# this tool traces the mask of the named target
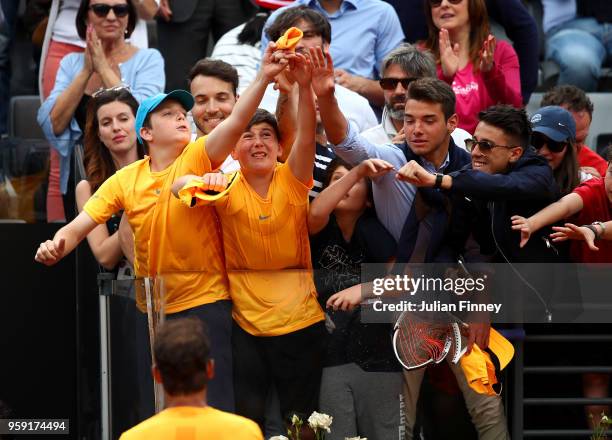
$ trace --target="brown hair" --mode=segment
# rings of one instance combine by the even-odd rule
[[[576,151],[574,146],[575,142],[573,138],[568,138],[564,156],[558,167],[552,173],[563,197],[573,191],[580,183],[580,174]]]
[[[89,10],[90,0],[81,0],[81,2],[77,13],[75,22],[78,35],[82,40],[86,40],[87,20],[87,14]],[[137,13],[133,4],[132,0],[126,0],[128,7],[128,22],[124,38],[126,39],[130,37],[135,28],[137,19]]]
[[[198,61],[192,68],[189,73],[188,79],[190,84],[196,76],[203,75],[201,76],[213,77],[227,83],[231,84],[234,95],[235,97],[237,94],[237,90],[239,83],[239,79],[237,71],[233,66],[223,61],[209,58],[205,58]]]
[[[307,6],[302,5],[295,7],[287,8],[277,16],[272,24],[264,30],[270,41],[275,41],[291,27],[296,25],[300,20],[304,20],[312,25],[316,33],[319,34],[324,42],[331,44],[332,33],[330,24],[327,18],[321,13]]]
[[[258,108],[246,127],[244,131],[247,132],[255,125],[263,123],[267,123],[272,127],[279,142],[281,138],[279,129],[276,117],[271,113],[264,109]]]
[[[470,28],[470,37],[469,57],[473,67],[474,71],[478,71],[480,60],[480,52],[483,44],[490,33],[490,29],[487,10],[484,0],[463,0],[468,2],[468,8]],[[432,51],[437,63],[440,63],[439,36],[439,31],[433,21],[431,10],[431,5],[429,0],[425,0],[425,10],[428,28],[428,36],[424,43],[424,47]]]
[[[87,176],[92,192],[96,190],[105,180],[115,173],[116,169],[109,150],[102,142],[99,137],[99,124],[97,112],[104,105],[116,101],[121,102],[129,106],[135,117],[138,107],[138,103],[127,89],[111,89],[99,93],[96,97],[91,99],[88,105],[84,138],[84,156],[83,160]],[[138,159],[144,157],[144,146],[137,142]]]
[[[161,375],[164,389],[171,396],[192,394],[203,390],[208,380],[206,370],[210,352],[210,342],[204,325],[198,318],[191,317],[168,320],[164,323],[157,335],[153,348],[155,364]]]
[[[456,99],[454,92],[447,83],[437,78],[427,78],[420,78],[411,82],[407,90],[406,96],[406,100],[412,99],[418,101],[440,104],[446,120],[447,120],[455,113]]]
[[[540,107],[555,105],[558,106],[567,106],[568,109],[575,112],[587,111],[592,120],[592,116],[594,109],[594,105],[586,93],[581,89],[573,85],[560,85],[555,86],[545,93],[542,99]]]

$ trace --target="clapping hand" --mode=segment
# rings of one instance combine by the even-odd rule
[[[460,48],[458,43],[452,44],[449,33],[447,29],[442,28],[439,33],[439,43],[440,59],[442,71],[445,78],[452,79],[455,75],[459,67],[459,52]]]
[[[107,59],[101,41],[98,37],[96,32],[93,26],[89,25],[86,32],[86,50],[90,57],[92,70],[100,74],[105,69],[110,68],[110,64]],[[87,55],[86,57],[86,63],[87,61]]]
[[[480,57],[480,71],[486,73],[491,71],[494,65],[494,56],[496,44],[496,38],[492,35],[488,35],[487,39],[484,41],[483,46],[481,50]]]

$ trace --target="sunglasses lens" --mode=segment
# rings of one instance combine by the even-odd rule
[[[566,143],[562,142],[558,142],[554,141],[543,135],[539,133],[534,133],[532,137],[532,144],[538,151],[546,145],[549,151],[556,153],[562,152],[566,148]]]
[[[127,15],[129,11],[129,8],[127,4],[123,4],[119,5],[115,5],[113,8],[114,14],[118,17],[123,17]]]
[[[95,5],[91,5],[91,8],[96,15],[100,17],[104,17],[107,16],[111,8],[109,5],[103,4],[93,4]]]
[[[395,89],[399,81],[400,80],[398,80],[394,78],[383,78],[379,81],[381,86],[384,90],[391,90]]]

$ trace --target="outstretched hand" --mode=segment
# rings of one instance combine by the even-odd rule
[[[511,217],[512,223],[512,229],[516,231],[520,231],[521,235],[520,244],[520,248],[523,248],[528,242],[533,231],[532,223],[527,218],[520,216],[516,215]]]
[[[458,43],[452,44],[449,33],[447,29],[442,28],[439,33],[439,41],[440,61],[442,70],[444,77],[449,79],[454,77],[459,67],[459,54],[460,48]]]
[[[48,240],[40,244],[35,255],[35,261],[46,265],[51,266],[57,263],[64,256],[65,244],[65,238],[61,238],[57,240]]]
[[[353,309],[361,303],[361,286],[362,285],[358,284],[331,295],[326,304],[326,308],[331,308],[335,311],[337,310],[348,311]]]
[[[480,63],[479,67],[481,72],[490,72],[494,65],[494,56],[496,44],[496,40],[493,35],[489,34],[487,38],[484,42],[480,54]]]
[[[570,223],[565,223],[564,227],[556,226],[552,228],[554,232],[550,236],[554,242],[561,242],[569,239],[574,240],[581,240],[586,242],[590,250],[597,251],[600,249],[595,245],[595,233],[590,229],[586,227],[577,225]]]
[[[222,173],[219,172],[215,173],[208,173],[204,175],[198,179],[203,183],[202,190],[205,191],[211,191],[219,193],[223,191],[227,188],[228,182],[227,176]]]
[[[386,174],[394,169],[394,166],[390,163],[384,160],[378,159],[367,159],[359,164],[359,176],[364,177],[374,178]]]
[[[275,42],[270,42],[264,53],[260,70],[264,78],[268,83],[274,81],[274,78],[286,68],[289,64],[289,60],[295,58],[296,54],[288,50],[277,50]]]
[[[312,64],[312,87],[315,93],[318,97],[334,95],[335,87],[334,70],[332,58],[329,52],[323,53],[321,47],[309,48],[310,57]]]
[[[289,60],[289,66],[288,71],[293,79],[297,82],[300,86],[305,87],[310,85],[312,76],[312,64],[310,58],[299,53],[295,53],[295,58]]]

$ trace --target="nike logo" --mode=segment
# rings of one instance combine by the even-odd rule
[[[271,217],[271,215],[265,216],[264,216],[260,214],[259,216],[259,220],[262,221],[267,219]]]

